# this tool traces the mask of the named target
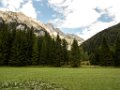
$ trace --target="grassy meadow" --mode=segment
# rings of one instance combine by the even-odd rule
[[[120,90],[120,68],[104,68],[100,67],[84,68],[60,68],[44,67],[40,68],[42,67],[0,67],[0,90],[28,90],[26,89],[25,89],[17,87],[13,89],[10,89],[8,88],[16,85],[16,87],[18,83],[19,85],[20,86],[23,82],[24,87],[26,84],[28,87],[33,86],[31,89],[27,89],[29,90]],[[56,89],[50,88],[43,89],[38,85],[43,85],[43,87],[46,82],[49,87],[53,86],[57,88],[58,87],[62,87],[65,89],[60,88]],[[37,88],[35,89],[34,86],[37,85]]]

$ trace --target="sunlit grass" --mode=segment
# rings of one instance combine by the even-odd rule
[[[17,82],[30,81],[32,83],[31,81],[39,81],[48,83],[53,84],[55,84],[57,86],[66,88],[70,90],[120,90],[120,69],[118,68],[104,68],[96,67],[87,68],[89,67],[83,68],[53,68],[47,67],[43,68],[35,67],[0,67],[0,84],[2,84],[6,82]]]

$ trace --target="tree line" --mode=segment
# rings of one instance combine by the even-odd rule
[[[120,65],[120,40],[119,36],[116,40],[115,44],[113,45],[115,46],[112,46],[108,45],[106,38],[103,38],[102,43],[99,47],[94,50],[93,52],[89,53],[89,57],[90,63],[94,65],[107,66],[114,66],[119,67]]]
[[[83,56],[84,55],[86,54],[84,53],[88,53],[85,55],[89,57],[88,58],[87,60],[89,60],[91,64],[95,65],[106,66],[117,66],[117,67],[119,66],[120,68],[120,23],[118,24],[117,24],[106,29],[98,33],[84,42],[82,43],[80,47],[83,48],[84,52]]]
[[[29,28],[27,27],[21,30],[17,29],[14,27],[12,27],[17,25],[15,23],[9,24],[2,23],[4,24],[0,24],[0,65],[11,66],[21,66],[36,65],[47,66],[51,66],[60,67],[64,65],[69,65],[73,67],[77,67],[80,66],[80,52],[78,44],[76,40],[74,38],[73,43],[71,46],[71,50],[68,50],[68,44],[66,40],[60,38],[59,33],[56,38],[51,38],[51,36],[46,32],[44,32],[44,35],[36,36],[34,33],[34,28]]]

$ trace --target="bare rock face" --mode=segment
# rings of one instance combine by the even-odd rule
[[[38,35],[44,34],[44,31],[49,33],[51,37],[52,36],[54,39],[57,35],[58,33],[61,39],[66,39],[69,45],[71,45],[73,41],[73,39],[76,39],[80,45],[84,40],[76,35],[72,34],[66,34],[62,32],[59,28],[55,28],[51,23],[43,24],[43,23],[32,18],[24,15],[24,14],[20,12],[4,11],[0,11],[0,23],[4,23],[2,22],[9,23],[15,23],[17,24],[16,29],[20,29],[22,30],[26,28],[24,27],[29,27],[29,28],[33,27],[34,29],[35,34]]]
[[[72,44],[74,38],[75,39],[77,40],[80,45],[84,40],[78,36],[74,34],[66,34],[62,32],[59,28],[55,28],[51,23],[46,24],[46,27],[49,28],[50,32],[52,36],[57,36],[58,33],[63,40],[65,38],[69,44]]]

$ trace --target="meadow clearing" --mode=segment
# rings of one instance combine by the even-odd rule
[[[0,67],[0,90],[26,90],[28,89],[16,87],[16,88],[9,89],[9,87],[16,86],[19,84],[19,87],[23,82],[24,87],[26,84],[29,88],[29,86],[34,86],[30,89],[30,87],[28,90],[120,90],[120,68],[106,68],[100,67],[92,68],[94,67],[80,68],[61,68],[43,67]],[[44,86],[44,82],[45,83],[50,86],[51,85],[57,88],[58,87],[64,87],[64,89],[60,88],[56,89],[51,88],[47,89],[40,89],[39,84],[39,83]],[[35,85],[37,85],[37,88],[34,88]],[[13,84],[10,84],[11,83]]]

